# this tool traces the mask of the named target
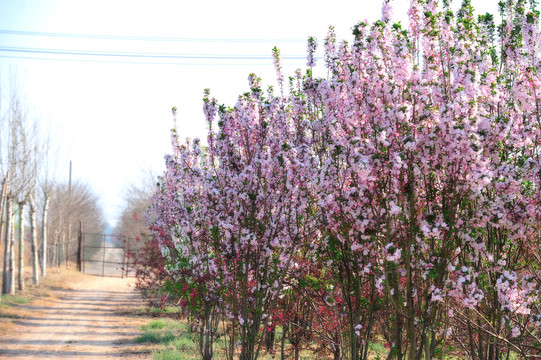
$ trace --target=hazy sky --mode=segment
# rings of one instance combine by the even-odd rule
[[[121,206],[124,185],[137,181],[142,173],[151,170],[158,174],[163,170],[163,156],[170,151],[169,130],[172,126],[171,107],[178,107],[178,126],[181,137],[206,137],[206,127],[202,110],[202,93],[207,87],[220,103],[233,106],[238,95],[246,91],[248,74],[254,72],[263,78],[263,85],[277,85],[270,51],[275,45],[280,49],[283,62],[285,76],[293,75],[294,69],[306,67],[306,38],[315,35],[321,46],[329,25],[335,26],[338,39],[351,39],[350,28],[361,20],[373,21],[380,17],[381,0],[332,1],[324,2],[298,0],[248,1],[213,1],[61,0],[0,0],[0,78],[6,79],[10,72],[17,74],[21,88],[43,122],[50,122],[57,141],[62,143],[64,151],[59,155],[65,163],[72,159],[74,177],[88,182],[100,197],[110,223],[114,223]],[[409,0],[394,0],[394,18],[405,22]],[[474,6],[483,11],[495,12],[497,0],[474,1]],[[59,177],[67,178],[68,168],[65,164]]]

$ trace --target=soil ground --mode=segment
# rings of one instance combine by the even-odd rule
[[[8,331],[0,334],[0,359],[84,359],[101,360],[117,358],[130,359],[147,359],[151,357],[148,351],[134,343],[134,339],[142,332],[137,328],[148,320],[142,316],[144,307],[140,294],[134,290],[133,278],[116,278],[77,274],[74,278],[69,280],[67,289],[51,289],[51,296],[22,305],[18,305],[20,314]]]

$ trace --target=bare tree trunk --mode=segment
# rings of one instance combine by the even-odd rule
[[[57,262],[57,251],[58,247],[56,239],[58,238],[58,231],[55,231],[54,238],[53,236],[51,247],[51,254],[49,263],[50,267],[52,267],[56,266]]]
[[[285,360],[286,358],[285,351],[285,347],[286,337],[289,327],[289,325],[287,324],[282,327],[281,350],[281,352],[280,350],[281,356],[281,360]]]
[[[19,237],[18,270],[18,290],[23,292],[24,288],[24,240],[25,234],[24,229],[25,207],[25,202],[18,202],[19,212]]]
[[[266,342],[266,346],[267,352],[273,352],[274,348],[275,334],[276,332],[274,328],[272,330],[268,331],[266,331],[266,336],[265,340]]]
[[[32,255],[33,282],[34,286],[39,284],[39,262],[38,251],[36,221],[36,216],[35,201],[32,195],[30,198],[30,229],[31,233]]]
[[[2,294],[8,294],[11,288],[10,285],[11,276],[9,267],[10,263],[11,254],[10,253],[10,243],[12,232],[12,222],[13,218],[12,209],[12,200],[9,196],[6,200],[6,218],[4,250],[3,278]]]
[[[336,344],[332,345],[333,349],[332,347],[333,359],[336,360],[342,360],[342,353],[341,348],[339,344]]]
[[[5,219],[6,211],[6,202],[4,198],[3,193],[1,197],[0,195],[0,246],[3,244],[4,234]]]
[[[11,212],[8,213],[10,230],[9,237],[5,239],[9,243],[8,278],[9,276],[8,289],[8,294],[15,294],[15,247],[14,242],[15,244],[14,223],[14,216],[12,208],[14,203],[11,200]]]
[[[6,210],[7,195],[8,187],[9,175],[9,171],[8,173],[4,179],[2,187],[2,191],[0,195],[0,209],[1,207],[0,216],[0,245],[3,243],[4,235],[5,218]]]
[[[41,257],[42,255],[41,262],[41,277],[45,277],[47,270],[47,222],[48,218],[49,198],[49,193],[46,191],[44,191],[44,197],[45,195],[43,211],[42,226],[42,250]]]
[[[5,199],[1,198],[0,199],[0,209],[1,207],[0,216],[0,247],[4,242],[4,238],[6,210],[6,203]]]

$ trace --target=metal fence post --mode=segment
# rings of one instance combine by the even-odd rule
[[[60,239],[60,235],[57,239],[57,267],[60,267],[61,263],[61,258],[62,258],[60,254],[60,246],[61,242]]]
[[[82,222],[80,219],[79,223],[78,240],[77,260],[77,270],[80,272],[82,272]]]
[[[124,238],[123,245],[123,256],[121,272],[121,278],[124,278],[124,271],[126,263],[126,238]]]
[[[102,277],[104,277],[105,258],[106,242],[106,236],[107,235],[103,234],[103,250],[102,267]]]
[[[84,273],[86,272],[86,268],[85,253],[85,237],[83,232],[82,231],[82,225],[81,228],[81,235],[82,241],[81,239],[82,245],[82,251],[81,249],[82,255],[82,268]]]

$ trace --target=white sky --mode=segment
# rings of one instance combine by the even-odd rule
[[[321,49],[329,25],[335,26],[337,38],[350,40],[350,28],[361,20],[374,21],[380,17],[381,0],[332,1],[278,0],[264,2],[243,0],[172,1],[110,0],[0,0],[0,30],[95,35],[163,38],[160,40],[116,39],[0,34],[0,77],[7,77],[14,67],[24,92],[43,122],[50,121],[55,135],[68,151],[59,155],[65,164],[72,159],[74,177],[88,182],[100,197],[109,222],[113,225],[121,208],[123,188],[127,184],[136,182],[143,172],[150,170],[160,174],[164,167],[163,156],[170,151],[171,106],[178,107],[178,126],[181,137],[206,137],[206,127],[202,110],[202,93],[207,87],[220,103],[233,106],[238,95],[246,91],[248,74],[254,72],[263,79],[264,87],[277,84],[270,51],[274,45],[280,49],[282,57],[299,56],[303,59],[283,61],[284,76],[291,76],[296,68],[305,69],[306,40],[310,35],[317,38]],[[41,49],[92,52],[112,52],[150,54],[241,56],[267,56],[264,60],[132,58],[126,57],[66,55],[14,52],[7,48]],[[405,21],[409,0],[394,0],[394,19]],[[473,0],[474,6],[483,12],[495,13],[497,0]],[[58,177],[66,179],[68,171],[66,164]],[[192,40],[164,41],[164,38],[183,38]],[[222,39],[243,39],[234,42]]]

